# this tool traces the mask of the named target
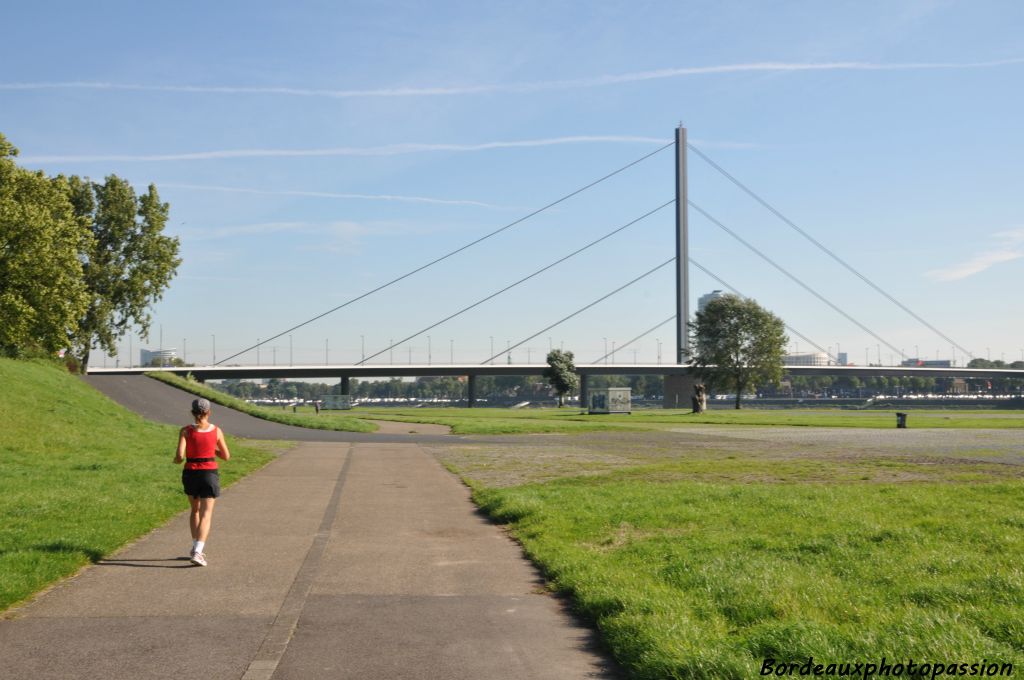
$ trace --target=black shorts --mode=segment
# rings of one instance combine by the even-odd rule
[[[205,498],[217,498],[220,494],[220,489],[219,472],[216,470],[191,470],[185,469],[182,473],[182,481],[185,494],[192,497]]]

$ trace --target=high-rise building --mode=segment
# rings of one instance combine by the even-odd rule
[[[176,348],[169,348],[161,350],[154,350],[140,349],[140,366],[169,366],[173,364],[173,361],[176,357]]]
[[[837,355],[837,364],[841,366],[845,366],[849,365],[848,356],[847,352],[838,352]]]
[[[709,303],[714,300],[723,296],[724,294],[722,290],[715,290],[710,293],[704,295],[698,298],[698,304],[697,313],[702,312]]]
[[[787,366],[827,366],[831,365],[831,357],[825,352],[817,352],[813,353],[804,353],[785,355],[783,358],[783,364]]]

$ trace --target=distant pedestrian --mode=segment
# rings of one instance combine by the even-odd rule
[[[215,501],[220,494],[220,487],[217,457],[227,461],[231,458],[222,430],[208,422],[212,407],[208,400],[201,398],[192,401],[191,412],[195,423],[181,428],[174,463],[185,463],[182,475],[183,491],[188,496],[191,508],[189,522],[193,542],[190,554],[190,561],[197,566],[208,566],[204,550],[210,530]]]
[[[320,409],[320,402],[318,401],[314,401],[314,404],[316,415],[319,415]]]

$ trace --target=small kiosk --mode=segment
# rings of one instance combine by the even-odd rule
[[[625,387],[611,387],[609,388],[588,390],[588,414],[631,413],[631,388]]]

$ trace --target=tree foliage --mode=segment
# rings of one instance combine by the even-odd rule
[[[564,406],[565,395],[577,389],[579,380],[574,363],[574,354],[570,351],[556,349],[550,351],[546,358],[549,367],[544,369],[543,375],[559,395],[559,407]]]
[[[71,348],[85,368],[91,348],[98,347],[116,355],[116,341],[135,325],[145,336],[150,325],[149,306],[162,296],[180,263],[177,239],[163,235],[170,206],[161,202],[153,184],[139,197],[127,181],[111,175],[101,184],[74,176],[53,178],[17,166],[14,159],[18,151],[0,134],[0,353],[7,355],[52,354]]]
[[[87,223],[92,236],[89,247],[83,254],[83,275],[90,302],[79,322],[79,328],[73,339],[74,348],[83,366],[87,364],[90,350],[98,347],[110,354],[117,354],[116,342],[134,326],[143,335],[148,334],[151,318],[147,308],[161,298],[180,264],[178,239],[162,234],[169,215],[169,204],[161,202],[153,184],[139,197],[127,181],[111,174],[102,184],[73,177],[69,181],[75,212]]]
[[[41,172],[34,172],[20,167],[13,161],[18,151],[0,134],[0,353],[10,356],[52,355],[67,346],[68,337],[75,334],[89,301],[80,254],[93,245],[84,221],[76,214],[71,202],[69,183],[64,178],[49,179]]]
[[[740,408],[742,395],[747,389],[766,383],[777,384],[782,376],[784,349],[787,341],[782,320],[752,300],[733,295],[725,295],[710,302],[689,326],[691,337],[691,359],[708,388],[720,390],[734,390],[736,394],[736,409]]]

